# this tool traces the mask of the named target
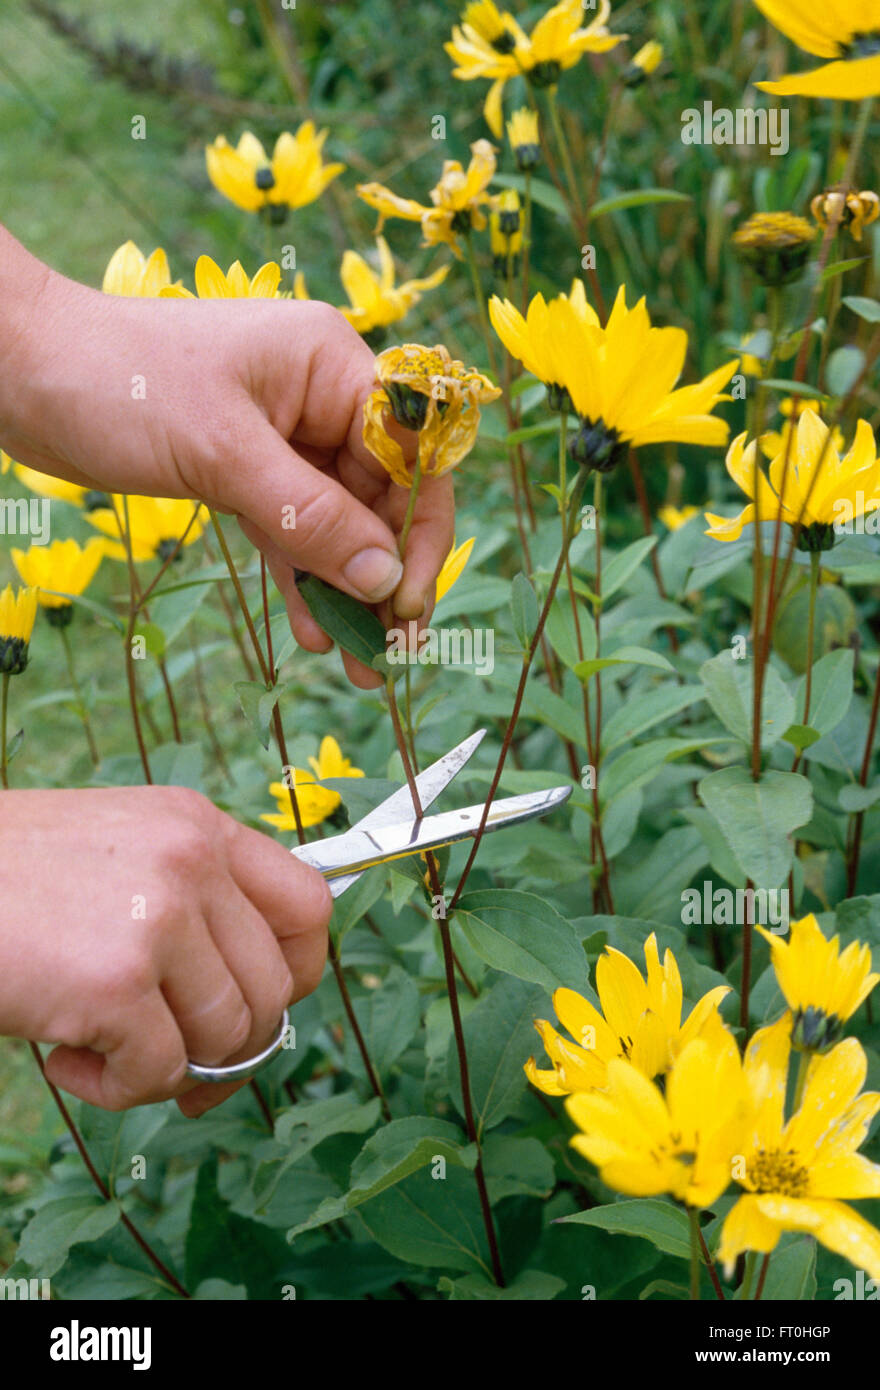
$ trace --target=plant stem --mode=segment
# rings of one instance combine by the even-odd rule
[[[880,709],[880,664],[877,665],[868,731],[858,784],[863,787],[867,786],[873,755],[873,751]],[[856,891],[865,811],[859,811],[855,817],[851,851],[847,868],[847,897],[853,897]]]
[[[422,466],[421,453],[420,451],[415,464],[412,482],[409,492],[408,503],[403,525],[398,542],[399,553],[401,561],[405,561],[406,546],[413,520],[422,477]]]
[[[511,744],[518,719],[530,670],[555,596],[574,533],[574,527],[587,470],[580,468],[572,491],[566,535],[530,645],[524,656],[513,708],[507,724],[497,765],[467,861],[447,912],[451,913],[457,904],[476,857]]]
[[[103,1199],[108,1202],[114,1200],[107,1186],[96,1170],[77,1127],[61,1095],[46,1074],[42,1056],[36,1043],[29,1042],[30,1048],[45,1082],[93,1182]],[[191,1298],[189,1292],[167,1267],[134,1225],[128,1216],[120,1207],[120,1219],[143,1252],[165,1280],[182,1298]]]
[[[690,1230],[690,1277],[689,1296],[691,1301],[700,1301],[700,1271],[701,1257],[699,1237],[699,1221],[698,1214],[695,1208],[688,1206],[687,1210]]]
[[[799,1060],[792,1109],[793,1115],[800,1109],[812,1055],[809,1051],[804,1050],[799,1053]]]
[[[754,1296],[754,1301],[760,1301],[762,1296],[771,1257],[771,1253],[768,1252],[764,1257],[757,1285]]]
[[[95,768],[99,765],[100,759],[88,713],[76,675],[72,649],[70,643],[68,630],[66,625],[59,628],[64,649],[70,680],[78,705],[78,711],[86,737],[92,763]]]
[[[474,250],[472,233],[469,229],[464,238],[468,260],[480,323],[493,376],[497,379],[498,375],[497,359],[494,348],[491,330]]]

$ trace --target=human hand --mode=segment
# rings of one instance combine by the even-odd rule
[[[119,789],[10,791],[0,799],[0,890],[4,910],[0,926],[0,1034],[58,1044],[45,1061],[51,1082],[94,1105],[113,1111],[175,1097],[182,1112],[192,1117],[214,1107],[245,1083],[199,1083],[185,1076],[186,1060],[219,1066],[253,1057],[270,1043],[286,1006],[316,989],[322,975],[332,901],[324,878],[268,837],[239,824],[197,793],[169,786]]]
[[[5,347],[0,343],[0,438],[6,451],[24,464],[94,489],[203,500],[220,511],[236,513],[248,538],[262,549],[285,600],[295,638],[306,650],[326,651],[331,645],[297,593],[292,567],[307,571],[373,605],[392,596],[393,614],[404,621],[428,616],[434,581],[453,542],[453,492],[451,476],[423,479],[401,569],[394,532],[402,529],[409,494],[392,481],[362,443],[362,405],[373,386],[373,354],[339,312],[320,302],[124,298],[93,291],[48,271],[0,228],[0,280],[4,288]],[[347,673],[357,686],[377,686],[382,678],[345,655]],[[401,430],[398,437],[408,457],[414,458],[416,435]]]

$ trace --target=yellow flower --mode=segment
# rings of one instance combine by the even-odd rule
[[[504,87],[509,79],[524,72],[535,87],[555,87],[562,72],[574,66],[585,52],[603,53],[613,48],[628,35],[611,35],[606,24],[611,12],[610,0],[600,0],[599,12],[587,28],[580,28],[584,13],[583,0],[562,0],[543,15],[529,36],[509,13],[500,14],[494,7],[469,6],[462,17],[462,25],[453,27],[452,40],[443,46],[455,63],[452,75],[464,81],[491,77],[492,82],[484,107],[484,115],[494,135],[500,139],[503,127],[502,100]],[[488,8],[496,12],[490,18]]]
[[[485,206],[494,203],[487,190],[496,169],[496,156],[494,148],[487,140],[481,139],[471,145],[471,160],[467,170],[456,160],[445,160],[439,182],[430,192],[431,206],[425,206],[411,199],[402,198],[377,182],[357,185],[358,196],[381,215],[376,230],[381,233],[386,218],[391,217],[420,222],[424,245],[447,244],[458,258],[462,258],[459,238],[473,230],[482,231],[486,225]]]
[[[524,107],[516,110],[506,124],[508,140],[519,170],[523,172],[533,170],[541,162],[541,154],[537,111]]]
[[[455,542],[446,558],[436,581],[435,602],[439,602],[442,597],[451,589],[461,575],[468,562],[476,538],[473,537],[456,548]]]
[[[859,420],[852,449],[841,459],[827,426],[811,407],[802,412],[788,454],[787,468],[785,447],[770,463],[768,480],[757,465],[755,441],[746,447],[746,432],[734,439],[726,458],[727,472],[751,500],[737,517],[725,518],[706,512],[707,535],[724,542],[738,540],[745,525],[782,518],[789,526],[799,526],[798,546],[805,550],[831,549],[836,538],[835,523],[843,524],[880,506],[880,470],[873,431],[867,421]],[[758,499],[753,495],[757,475]]]
[[[847,227],[854,240],[861,242],[863,228],[874,222],[880,215],[880,199],[876,193],[866,190],[860,192],[852,191],[844,193],[838,190],[830,190],[816,196],[811,201],[811,213],[821,228],[825,229],[832,222],[836,231],[839,226]]]
[[[38,590],[38,603],[50,610],[71,610],[65,615],[72,617],[72,600],[61,595],[81,595],[92,581],[105,552],[105,543],[100,537],[93,537],[82,549],[74,539],[54,540],[49,546],[30,546],[26,552],[16,548],[11,549],[12,560],[23,581]]]
[[[760,279],[767,285],[778,286],[789,282],[800,274],[808,258],[810,249],[815,237],[815,230],[806,219],[787,212],[764,212],[754,214],[733,234],[732,243],[738,254],[752,265]]]
[[[327,187],[346,167],[343,163],[322,164],[322,148],[328,132],[324,129],[316,134],[313,122],[305,121],[294,134],[286,131],[277,138],[271,161],[259,140],[250,132],[243,133],[236,147],[231,147],[222,135],[206,148],[207,172],[214,186],[235,205],[247,211],[265,213],[273,223],[283,222],[288,208],[302,207],[318,199]]]
[[[758,1032],[747,1047],[744,1070],[749,1106],[744,1147],[733,1155],[733,1176],[745,1190],[725,1219],[717,1255],[730,1277],[737,1257],[742,1251],[772,1252],[784,1230],[805,1232],[876,1279],[880,1276],[880,1232],[842,1200],[880,1196],[880,1167],[856,1152],[880,1104],[880,1093],[859,1094],[868,1070],[864,1051],[856,1039],[846,1039],[827,1054],[811,1058],[800,1105],[786,1122],[785,1099],[790,1055],[789,1016]]]
[[[680,509],[671,505],[665,505],[658,510],[658,519],[671,531],[676,531],[686,524],[686,522],[699,512],[699,507],[688,505]]]
[[[166,253],[162,248],[156,248],[147,259],[136,245],[130,240],[117,249],[109,261],[103,279],[102,288],[103,292],[122,296],[157,297],[162,289],[171,285],[170,271]]]
[[[645,941],[646,977],[626,955],[608,946],[596,965],[596,982],[602,1013],[573,989],[557,988],[552,999],[559,1020],[578,1043],[570,1042],[545,1020],[534,1021],[553,1069],[539,1070],[533,1057],[523,1067],[530,1082],[549,1095],[560,1095],[605,1087],[610,1063],[619,1058],[627,1060],[648,1080],[665,1074],[681,1051],[693,1038],[708,1037],[723,1028],[717,1008],[730,989],[720,985],[701,997],[683,1026],[681,1020],[683,990],[675,956],[667,949],[661,966],[655,933]]]
[[[349,306],[341,306],[341,312],[362,336],[372,335],[403,319],[412,307],[419,302],[424,292],[437,286],[447,277],[449,266],[443,266],[429,276],[404,282],[395,288],[395,272],[393,259],[385,238],[379,235],[376,239],[380,269],[378,275],[364,258],[351,250],[345,251],[340,270],[340,278],[349,300]],[[303,273],[296,272],[293,295],[299,299],[309,299]]]
[[[13,464],[15,476],[30,490],[42,496],[61,501],[89,510],[102,506],[107,507],[109,499],[108,494],[81,486],[25,466],[17,463]]]
[[[654,73],[662,60],[664,51],[662,45],[654,40],[650,40],[642,46],[633,58],[624,75],[624,81],[627,86],[634,87],[640,85],[649,76]]]
[[[509,354],[547,386],[549,404],[553,410],[573,410],[563,383],[567,369],[572,331],[572,316],[585,326],[599,327],[598,317],[587,301],[583,281],[574,280],[568,296],[562,294],[547,302],[539,292],[529,302],[525,318],[509,300],[493,296],[489,303],[489,313],[493,328]]]
[[[21,588],[14,594],[10,583],[0,594],[0,674],[5,676],[19,674],[25,670],[28,662],[28,648],[35,620],[37,607],[37,594],[35,589],[29,587]]]
[[[185,535],[184,545],[190,545],[201,535],[208,520],[208,509],[199,503],[196,519],[191,523],[195,504],[187,499],[171,499],[131,495],[127,499],[128,523],[133,560],[137,562],[157,558],[163,561],[175,552],[181,539]],[[88,514],[86,520],[111,540],[104,542],[104,552],[110,558],[127,560],[127,551],[123,540],[126,512],[124,495],[113,494],[111,507],[96,509]]]
[[[281,271],[277,263],[269,262],[263,265],[252,278],[248,277],[239,261],[235,261],[226,273],[207,255],[201,255],[196,263],[195,274],[196,295],[179,285],[170,287],[160,292],[160,298],[182,297],[206,299],[215,298],[276,298],[281,278]]]
[[[663,1092],[629,1061],[611,1060],[607,1068],[606,1090],[575,1094],[566,1101],[566,1110],[580,1131],[570,1141],[574,1148],[598,1167],[602,1181],[624,1195],[647,1196],[668,1193],[693,1208],[707,1207],[723,1193],[731,1179],[731,1158],[741,1142],[746,1111],[746,1095],[741,1060],[733,1036],[721,1025],[707,1038],[691,1039],[679,1053],[668,1072]]]
[[[684,365],[689,338],[683,329],[653,327],[643,298],[630,310],[626,306],[625,287],[620,287],[607,325],[603,328],[588,306],[558,300],[561,315],[560,336],[554,350],[562,375],[562,383],[581,419],[580,430],[569,445],[572,458],[582,466],[608,473],[624,458],[630,446],[669,441],[716,445],[727,442],[728,424],[710,413],[723,397],[722,389],[739,365],[736,359],[711,373],[695,385],[674,389]]]
[[[814,0],[755,0],[757,7],[779,30],[806,52],[831,61],[809,72],[787,76],[778,81],[756,83],[760,89],[779,95],[800,95],[854,101],[880,94],[880,18],[876,0],[824,0],[820,5]]]
[[[820,402],[802,399],[797,403],[796,420],[791,420],[795,410],[793,398],[784,398],[779,405],[779,411],[786,419],[781,430],[768,431],[761,436],[760,441],[761,450],[765,457],[771,460],[788,448],[787,440],[796,428],[797,422],[807,408],[818,412]],[[845,447],[844,437],[839,427],[835,427],[832,436],[832,443],[839,454]]]
[[[523,235],[523,219],[519,196],[515,190],[506,190],[499,195],[497,206],[490,212],[490,245],[493,257],[494,274],[505,278],[516,273],[517,259],[521,251]]]
[[[322,739],[317,759],[310,757],[308,761],[312,770],[292,769],[293,783],[303,828],[307,828],[323,821],[337,809],[342,800],[339,793],[318,785],[320,781],[338,778],[360,778],[365,772],[352,766],[350,760],[344,757],[337,741],[329,735]],[[297,827],[291,804],[290,788],[280,781],[270,784],[270,793],[277,799],[278,813],[263,813],[259,818],[282,831],[295,831]]]
[[[759,931],[771,945],[771,959],[779,986],[793,1014],[792,1045],[800,1050],[823,1051],[838,1040],[844,1023],[852,1016],[880,979],[880,974],[871,973],[871,951],[867,944],[853,941],[841,952],[837,935],[829,941],[824,936],[814,915],[810,914],[791,925],[790,942],[759,927]]]
[[[483,374],[452,359],[442,344],[429,349],[414,343],[385,350],[376,359],[376,375],[380,388],[371,393],[364,408],[364,442],[398,486],[411,487],[414,477],[397,442],[388,435],[384,424],[388,412],[405,428],[419,432],[419,459],[422,476],[437,476],[456,466],[473,449],[480,422],[479,406],[497,398],[501,393]]]

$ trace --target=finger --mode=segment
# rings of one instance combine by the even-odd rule
[[[242,1060],[261,1051],[270,1041],[293,994],[294,981],[275,934],[262,915],[230,877],[217,885],[204,906],[210,932],[250,1011],[250,1027],[246,1037],[228,1038],[219,1061]]]
[[[228,473],[226,497],[242,516],[258,525],[295,567],[307,570],[350,595],[367,602],[375,602],[395,591],[403,572],[392,533],[376,514],[358,501],[337,480],[307,463],[278,433],[257,408],[252,406],[247,429],[248,450]]]
[[[187,1054],[183,1037],[167,1002],[159,990],[154,988],[120,1019],[108,1038],[97,1041],[93,1049],[58,1046],[50,1054],[45,1063],[46,1075],[54,1084],[92,1105],[114,1111],[167,1099],[176,1094],[186,1079]]]
[[[204,1065],[220,1065],[231,1052],[245,1044],[251,1035],[253,1022],[251,1009],[236,976],[203,919],[194,930],[175,937],[168,967],[163,973],[160,986],[184,1040],[188,1059]]]
[[[273,931],[293,978],[293,997],[294,1003],[316,988],[320,981],[327,952],[327,929],[333,909],[333,900],[326,882],[318,871],[303,863],[271,837],[226,818],[227,865],[239,888]]]

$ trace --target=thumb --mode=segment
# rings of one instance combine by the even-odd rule
[[[374,603],[391,595],[398,586],[403,572],[395,538],[389,527],[336,480],[308,462],[282,438],[261,413],[254,410],[248,432],[248,457],[237,460],[224,500],[268,535],[296,568],[307,570],[353,597]]]

